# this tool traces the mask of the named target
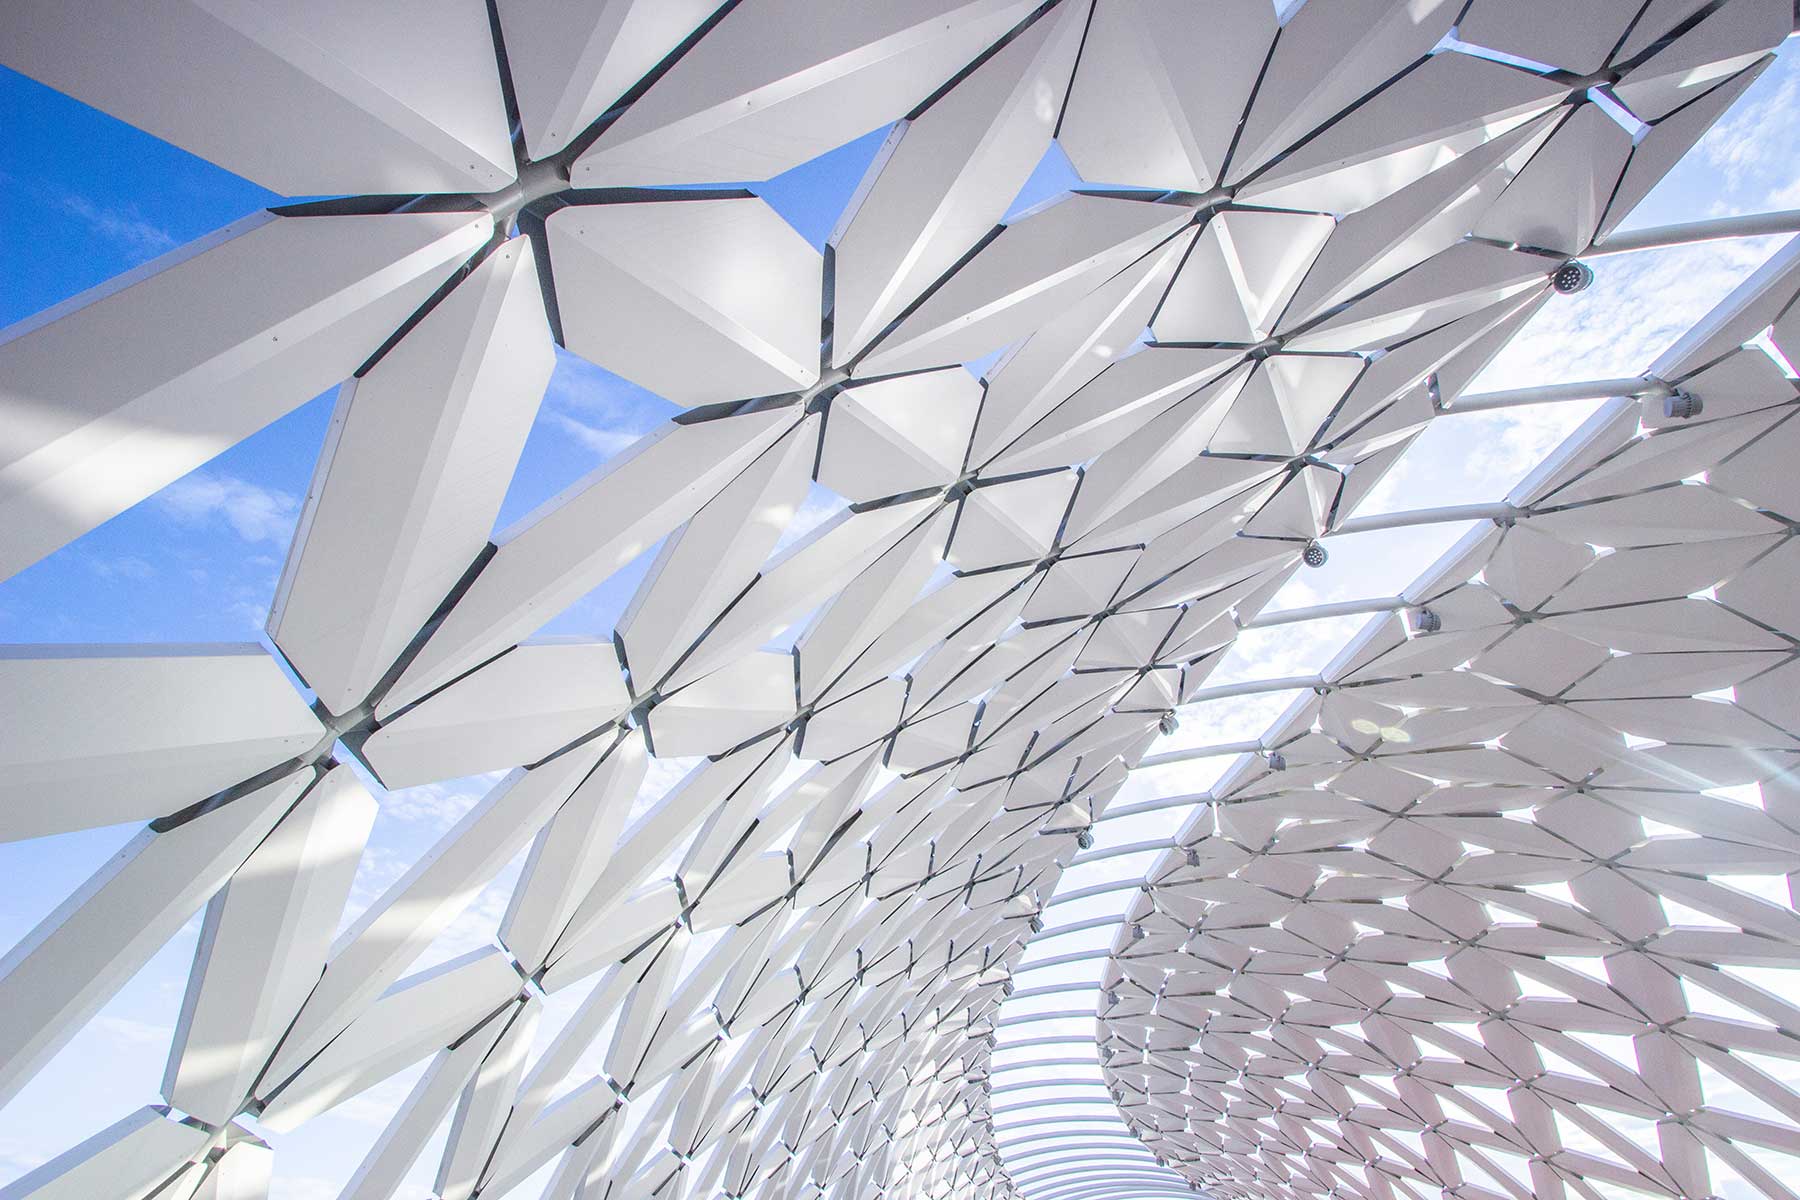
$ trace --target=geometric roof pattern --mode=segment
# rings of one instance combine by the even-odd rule
[[[1794,245],[1670,351],[1358,641],[1215,790],[1120,912],[1095,1042],[1132,1152],[1093,1151],[1051,1096],[997,1103],[995,1049],[1027,947],[1116,792],[1257,616],[1537,310],[1592,278],[1581,264],[1756,77],[1795,21],[1789,0],[1462,0],[1169,3],[1152,0],[911,0],[881,5],[643,0],[274,5],[104,0],[81,20],[46,0],[0,10],[0,62],[291,198],[23,323],[0,337],[0,577],[19,572],[332,387],[337,404],[260,646],[12,646],[0,655],[0,839],[135,823],[142,831],[0,962],[0,1104],[16,1094],[196,911],[206,915],[158,1098],[6,1187],[0,1197],[264,1197],[283,1133],[428,1061],[342,1195],[389,1197],[444,1128],[433,1196],[594,1200],[701,1197],[1119,1197],[1207,1188],[1222,1196],[1709,1195],[1722,1163],[1773,1200],[1791,1195],[1758,1148],[1793,1152],[1800,1100],[1768,1066],[1800,1032],[1786,1001],[1741,969],[1793,967],[1794,906],[1730,881],[1800,871],[1786,769],[1794,752],[1789,380],[1755,337],[1800,360]],[[493,529],[560,345],[684,410],[509,529]],[[346,906],[378,807],[360,772],[391,788],[504,772],[466,816],[362,912]],[[745,187],[885,126],[890,134],[822,254]],[[431,948],[504,866],[525,863],[488,945],[434,962]],[[559,612],[644,568],[610,637],[540,636]],[[1010,204],[1054,142],[1089,185],[1014,215]],[[796,519],[815,484],[840,501],[822,525]],[[692,766],[663,793],[648,784],[656,762]],[[1759,807],[1707,794],[1758,782]]]
[[[1800,792],[1796,792],[1794,525],[1800,494],[1779,464],[1795,451],[1794,386],[1761,351],[1706,345],[1684,356],[1674,372],[1727,406],[1718,418],[1643,430],[1638,404],[1616,403],[1574,436],[1551,469],[1513,496],[1519,517],[1477,529],[1407,592],[1417,607],[1373,622],[1263,738],[1267,751],[1234,764],[1148,876],[1112,949],[1100,1022],[1106,1078],[1134,1131],[1192,1179],[1232,1196],[1599,1196],[1614,1188],[1667,1197],[1715,1194],[1720,1165],[1769,1197],[1787,1194],[1768,1152],[1792,1153],[1799,1110],[1790,1043],[1800,1021],[1790,990],[1800,968],[1791,882],[1800,863]],[[1800,350],[1799,308],[1776,337]],[[1800,282],[1790,264],[1777,290],[1787,305]]]

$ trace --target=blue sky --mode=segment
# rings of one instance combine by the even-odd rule
[[[326,394],[0,587],[0,643],[257,641],[331,410]],[[0,327],[17,321],[281,198],[0,67],[0,206],[9,233],[0,242]],[[1553,301],[1476,386],[1483,389],[1634,373],[1775,249],[1775,238],[1602,259],[1597,285],[1578,298]],[[0,1112],[0,1180],[9,1179],[154,1097],[198,926],[194,921],[154,960],[17,1100]],[[1632,226],[1800,205],[1800,153],[1789,143],[1800,112],[1800,55],[1790,39],[1780,58],[1691,157],[1637,210]],[[1365,510],[1496,499],[1591,409],[1580,404],[1441,420],[1425,435]],[[675,410],[664,401],[579,359],[563,355],[501,517],[502,526],[525,513]],[[125,826],[0,847],[0,943],[10,946],[134,832]],[[1338,538],[1327,569],[1298,576],[1276,607],[1393,594],[1463,531],[1458,526]],[[409,1085],[407,1076],[277,1142],[280,1198],[329,1197],[380,1129],[374,1117]],[[367,904],[471,804],[485,782],[471,779],[388,795],[352,905]],[[881,130],[768,182],[749,184],[807,238],[821,245],[886,133]],[[1317,670],[1361,622],[1348,618],[1248,634],[1217,681]],[[1278,695],[1191,714],[1180,737],[1191,743],[1255,736],[1288,699]],[[607,634],[636,581],[629,570],[557,620],[555,632]],[[1077,182],[1060,154],[1052,154],[1019,197],[1022,208]],[[482,918],[503,897],[510,870],[477,901],[470,918],[440,949],[454,954],[456,938],[484,940]]]

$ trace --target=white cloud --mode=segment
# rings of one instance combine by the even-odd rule
[[[1771,136],[1772,131],[1790,128],[1792,115],[1800,105],[1800,73],[1784,69],[1788,64],[1779,62],[1770,68],[1771,75],[1779,73],[1779,81],[1773,89],[1759,95],[1754,86],[1747,103],[1741,102],[1699,140],[1697,151],[1701,159],[1722,173],[1726,187],[1735,189],[1766,170],[1792,170],[1792,149],[1781,136]]]
[[[8,1138],[0,1140],[0,1163],[6,1167],[8,1176],[21,1175],[34,1169],[49,1160],[50,1155],[39,1147],[19,1139]]]
[[[704,760],[699,757],[652,757],[648,759],[645,779],[636,796],[627,817],[628,822],[634,822],[658,802]]]
[[[1553,297],[1471,386],[1471,391],[1497,390],[1568,381],[1637,375],[1778,248],[1781,238],[1758,238],[1643,252],[1596,261],[1597,280],[1589,290],[1574,297]]]
[[[613,456],[640,439],[677,411],[674,405],[571,352],[558,349],[556,366],[547,388],[539,420],[604,458]]]
[[[169,1027],[152,1023],[118,1016],[100,1016],[94,1022],[95,1028],[116,1040],[131,1046],[167,1046],[173,1032]]]
[[[1553,406],[1519,409],[1502,417],[1498,414],[1469,415],[1465,437],[1466,453],[1460,461],[1463,471],[1493,481],[1490,499],[1499,500],[1558,446],[1595,405],[1584,404],[1578,408]]]
[[[601,416],[609,426],[630,423],[647,427],[672,410],[673,406],[648,392],[578,355],[558,348],[557,363],[546,392],[547,401],[565,408]]]
[[[444,928],[425,951],[408,969],[409,973],[422,971],[493,943],[497,938],[499,926],[509,906],[528,852],[528,847],[520,850],[511,862],[495,875],[469,905]]]
[[[338,930],[349,928],[373,904],[388,891],[506,774],[499,771],[386,792],[372,779],[364,780],[378,801],[380,816],[360,859],[344,912],[340,916]]]
[[[284,543],[291,538],[299,513],[299,501],[291,494],[230,476],[202,471],[190,475],[165,488],[157,497],[159,505],[179,520],[196,525],[222,519],[244,541]]]
[[[278,1167],[276,1175],[270,1181],[269,1200],[335,1200],[341,1189],[341,1183],[315,1177],[289,1177],[281,1175]],[[391,1110],[384,1115],[382,1125],[386,1124],[393,1114]],[[345,1107],[358,1102],[354,1100],[347,1103]]]
[[[846,508],[847,501],[820,485],[814,484],[775,544],[772,554],[778,555]]]
[[[375,901],[399,880],[412,865],[413,859],[389,846],[378,844],[372,837],[359,859],[348,898],[340,915],[336,933],[340,934],[355,924]]]
[[[493,772],[458,780],[437,782],[388,792],[381,802],[382,813],[402,821],[420,823],[441,831],[447,830],[463,817],[475,804],[503,776],[504,772]]]
[[[1245,630],[1207,681],[1208,686],[1237,682],[1310,675],[1320,671],[1337,651],[1368,618],[1360,616],[1350,616],[1256,629]]]
[[[268,621],[269,607],[267,603],[235,602],[230,607],[230,612],[242,622],[242,627],[248,630],[260,632],[265,629]]]
[[[135,556],[127,555],[114,558],[93,558],[88,561],[89,568],[98,577],[108,580],[127,580],[140,581],[155,576],[155,569],[148,561]]]
[[[61,207],[86,224],[99,235],[120,244],[128,250],[147,259],[163,254],[177,246],[176,239],[167,231],[147,220],[132,207],[117,207],[97,204],[80,195],[66,195],[61,198]]]
[[[327,1119],[342,1120],[377,1128],[385,1128],[406,1100],[417,1080],[428,1068],[428,1061],[421,1061],[388,1077],[331,1109]],[[328,1195],[336,1198],[341,1181]],[[277,1144],[277,1165],[281,1162],[280,1146]],[[271,1191],[271,1200],[278,1200],[279,1192]],[[296,1184],[314,1182],[306,1179],[295,1179]],[[297,1195],[310,1196],[308,1192],[302,1191]]]
[[[551,411],[546,414],[548,420],[557,428],[572,436],[576,441],[605,458],[610,458],[638,440],[641,435],[627,431],[596,427],[559,412]]]

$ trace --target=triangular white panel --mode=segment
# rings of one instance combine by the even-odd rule
[[[571,206],[553,214],[547,223],[564,336],[569,349],[686,407],[799,389],[818,379],[818,311],[821,282],[820,256],[763,201],[749,197]]]

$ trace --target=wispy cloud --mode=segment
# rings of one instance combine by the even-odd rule
[[[610,429],[593,426],[561,412],[551,411],[545,415],[552,425],[570,435],[581,444],[603,457],[609,457],[618,453],[639,439],[639,434],[623,430]]]
[[[1358,512],[1379,513],[1438,504],[1486,503],[1501,500],[1587,417],[1599,400],[1467,414],[1433,424],[1369,495]]]
[[[154,566],[143,558],[129,555],[107,558],[96,557],[88,559],[88,567],[98,577],[109,581],[120,580],[139,581],[149,579],[156,574]]]
[[[395,1112],[404,1104],[413,1085],[416,1071],[408,1071],[403,1074],[390,1077],[342,1103],[334,1109],[332,1115],[339,1119],[376,1128],[384,1128],[393,1120]],[[295,1195],[309,1199],[313,1195],[303,1186],[314,1181],[303,1179],[290,1180],[290,1184],[302,1185]],[[324,1195],[335,1198],[338,1194],[337,1185]],[[275,1200],[281,1194],[271,1191],[271,1200]]]
[[[178,243],[170,233],[142,216],[134,207],[102,205],[78,195],[64,195],[60,201],[61,207],[103,237],[144,258],[151,258],[173,249]]]
[[[1638,374],[1778,248],[1780,238],[1757,238],[1652,251],[1599,261],[1597,282],[1578,298],[1553,298],[1472,386],[1477,391]]]
[[[1794,159],[1786,140],[1770,132],[1791,126],[1792,115],[1800,105],[1800,74],[1783,61],[1772,65],[1770,73],[1778,77],[1778,84],[1770,90],[1756,89],[1703,136],[1696,149],[1703,160],[1722,174],[1727,188],[1737,188],[1765,171],[1793,171]]]
[[[503,776],[505,772],[492,772],[487,774],[456,780],[437,782],[388,792],[382,802],[382,812],[396,819],[428,826],[440,831],[447,830],[463,817]]]
[[[422,971],[493,943],[497,940],[499,926],[509,906],[529,850],[526,846],[487,883],[470,904],[449,923],[408,971]]]
[[[5,1138],[0,1140],[0,1163],[6,1167],[8,1176],[26,1173],[48,1161],[50,1155],[41,1148],[24,1139]]]
[[[556,366],[546,392],[546,400],[565,409],[586,413],[599,419],[608,426],[632,425],[647,428],[672,411],[674,406],[650,392],[571,352],[558,349]]]
[[[167,1044],[173,1031],[166,1026],[119,1016],[104,1015],[95,1019],[94,1027],[112,1038],[131,1046],[161,1046]]]
[[[299,512],[299,500],[291,494],[226,475],[198,472],[172,484],[157,496],[159,504],[176,519],[196,525],[222,520],[244,541],[284,543],[291,539]]]
[[[266,596],[251,600],[240,600],[232,602],[228,607],[228,611],[242,623],[242,627],[251,631],[262,631],[268,623],[270,604]]]
[[[487,795],[506,772],[498,771],[385,792],[371,777],[365,781],[379,802],[379,818],[359,863],[347,903],[340,917],[339,930],[346,928],[402,878],[418,859]]]
[[[1527,409],[1507,420],[1495,420],[1472,417],[1469,431],[1470,451],[1465,460],[1469,471],[1503,482],[1493,490],[1496,497],[1507,492],[1548,457],[1551,452],[1564,441],[1576,423],[1571,417],[1584,416],[1590,406],[1585,406],[1577,412]]]
[[[677,410],[675,406],[648,391],[572,353],[558,349],[556,367],[546,391],[541,420],[603,457],[611,457],[654,429]]]
[[[814,484],[777,541],[772,553],[778,555],[844,509],[848,503],[842,497],[818,484]]]
[[[284,1176],[278,1172],[270,1182],[269,1200],[334,1200],[340,1193],[341,1184],[333,1181],[316,1177]],[[380,1124],[385,1125],[392,1116],[392,1110],[387,1110]],[[358,1103],[361,1097],[346,1103],[345,1108]],[[402,1103],[406,1097],[402,1095],[399,1099]]]
[[[645,779],[638,792],[628,813],[628,822],[634,822],[652,807],[704,761],[698,757],[652,757],[648,761]]]

